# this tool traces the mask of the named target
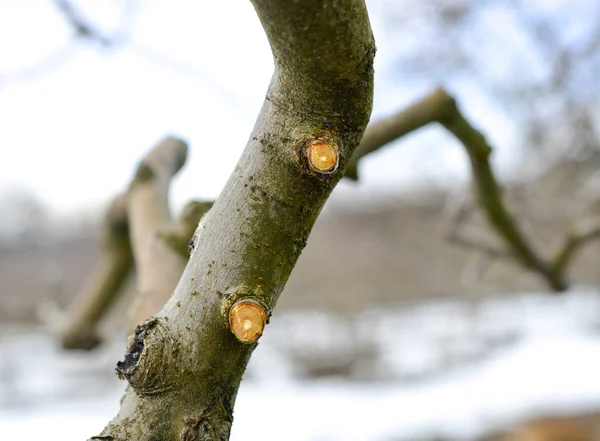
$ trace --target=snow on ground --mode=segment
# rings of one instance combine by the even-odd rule
[[[306,310],[274,316],[251,362],[236,403],[232,440],[286,440],[295,441],[409,440],[433,437],[468,439],[539,413],[566,413],[600,410],[600,296],[588,290],[562,296],[524,295],[510,299],[491,299],[477,304],[456,301],[430,302],[402,310],[366,311],[356,317],[332,317]],[[59,352],[49,336],[37,330],[0,330],[0,439],[81,441],[98,432],[116,412],[124,384],[114,379],[113,364],[121,355],[121,344],[116,343],[92,354]]]

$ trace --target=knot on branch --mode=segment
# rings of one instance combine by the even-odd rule
[[[335,147],[326,141],[317,139],[312,141],[306,149],[305,154],[308,160],[308,163],[312,170],[321,174],[328,174],[333,173],[337,170],[339,163],[338,153]]]
[[[303,172],[310,175],[325,178],[333,174],[339,169],[340,163],[340,148],[333,139],[335,137],[330,134],[329,136],[325,135],[319,136],[302,143],[297,149],[296,154],[299,160],[300,166]]]
[[[117,363],[116,372],[119,379],[128,381],[131,386],[141,395],[154,395],[170,389],[173,385],[174,374],[170,372],[175,364],[179,354],[178,347],[171,336],[170,331],[163,318],[151,317],[137,327],[130,343],[124,360]]]

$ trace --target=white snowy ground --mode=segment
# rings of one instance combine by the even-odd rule
[[[475,305],[464,302],[432,302],[408,309],[364,312],[360,317],[334,319],[311,311],[275,315],[252,360],[237,399],[232,440],[344,441],[363,440],[395,441],[437,437],[467,439],[542,412],[557,414],[600,409],[600,294],[583,290],[562,296],[524,295],[508,300],[491,300]],[[118,409],[118,401],[124,385],[113,377],[114,362],[122,356],[120,343],[91,354],[60,353],[48,336],[35,329],[0,329],[0,440],[84,440],[100,431]],[[317,379],[307,377],[317,372],[331,374]]]

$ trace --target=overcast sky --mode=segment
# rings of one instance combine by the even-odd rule
[[[188,139],[192,150],[187,164],[172,189],[175,207],[194,197],[217,198],[245,145],[272,75],[273,63],[267,41],[250,1],[224,0],[210,2],[150,0],[131,2],[131,14],[123,14],[123,0],[88,0],[76,3],[97,27],[109,33],[123,25],[130,38],[117,49],[106,50],[81,42],[74,45],[70,39],[72,30],[50,0],[2,0],[0,6],[0,193],[17,190],[32,191],[54,210],[65,213],[96,207],[125,187],[141,155],[168,133]],[[401,189],[421,180],[468,179],[468,172],[463,151],[438,129],[424,131],[363,161],[361,193],[385,189]],[[428,91],[434,84],[418,86],[396,82],[390,67],[402,45],[386,35],[385,0],[367,1],[378,48],[376,60],[376,91],[373,118],[397,110]],[[483,98],[461,87],[454,91],[465,104],[464,109],[496,145],[500,162],[509,167],[516,154],[510,147],[511,125]],[[351,197],[358,187],[345,183],[337,192]]]

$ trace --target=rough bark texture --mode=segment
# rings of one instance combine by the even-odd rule
[[[342,176],[344,168],[361,138],[369,118],[372,104],[374,42],[363,0],[316,0],[299,2],[255,0],[254,5],[271,44],[276,68],[267,96],[248,144],[221,195],[196,232],[195,247],[174,294],[161,311],[138,327],[124,360],[118,364],[117,373],[130,383],[119,413],[95,440],[228,440],[236,394],[249,357],[256,345],[240,343],[228,327],[228,311],[237,300],[249,299],[262,306],[270,314],[304,246],[319,212],[333,188]],[[338,153],[339,166],[334,173],[318,173],[308,165],[305,150],[315,139],[334,145]]]
[[[102,240],[103,256],[89,276],[83,288],[64,314],[59,331],[60,344],[66,349],[93,349],[101,342],[101,338],[97,331],[96,326],[104,314],[116,298],[133,266],[133,258],[129,240],[129,229],[126,210],[126,199],[123,194],[114,199],[110,206],[105,219]]]

